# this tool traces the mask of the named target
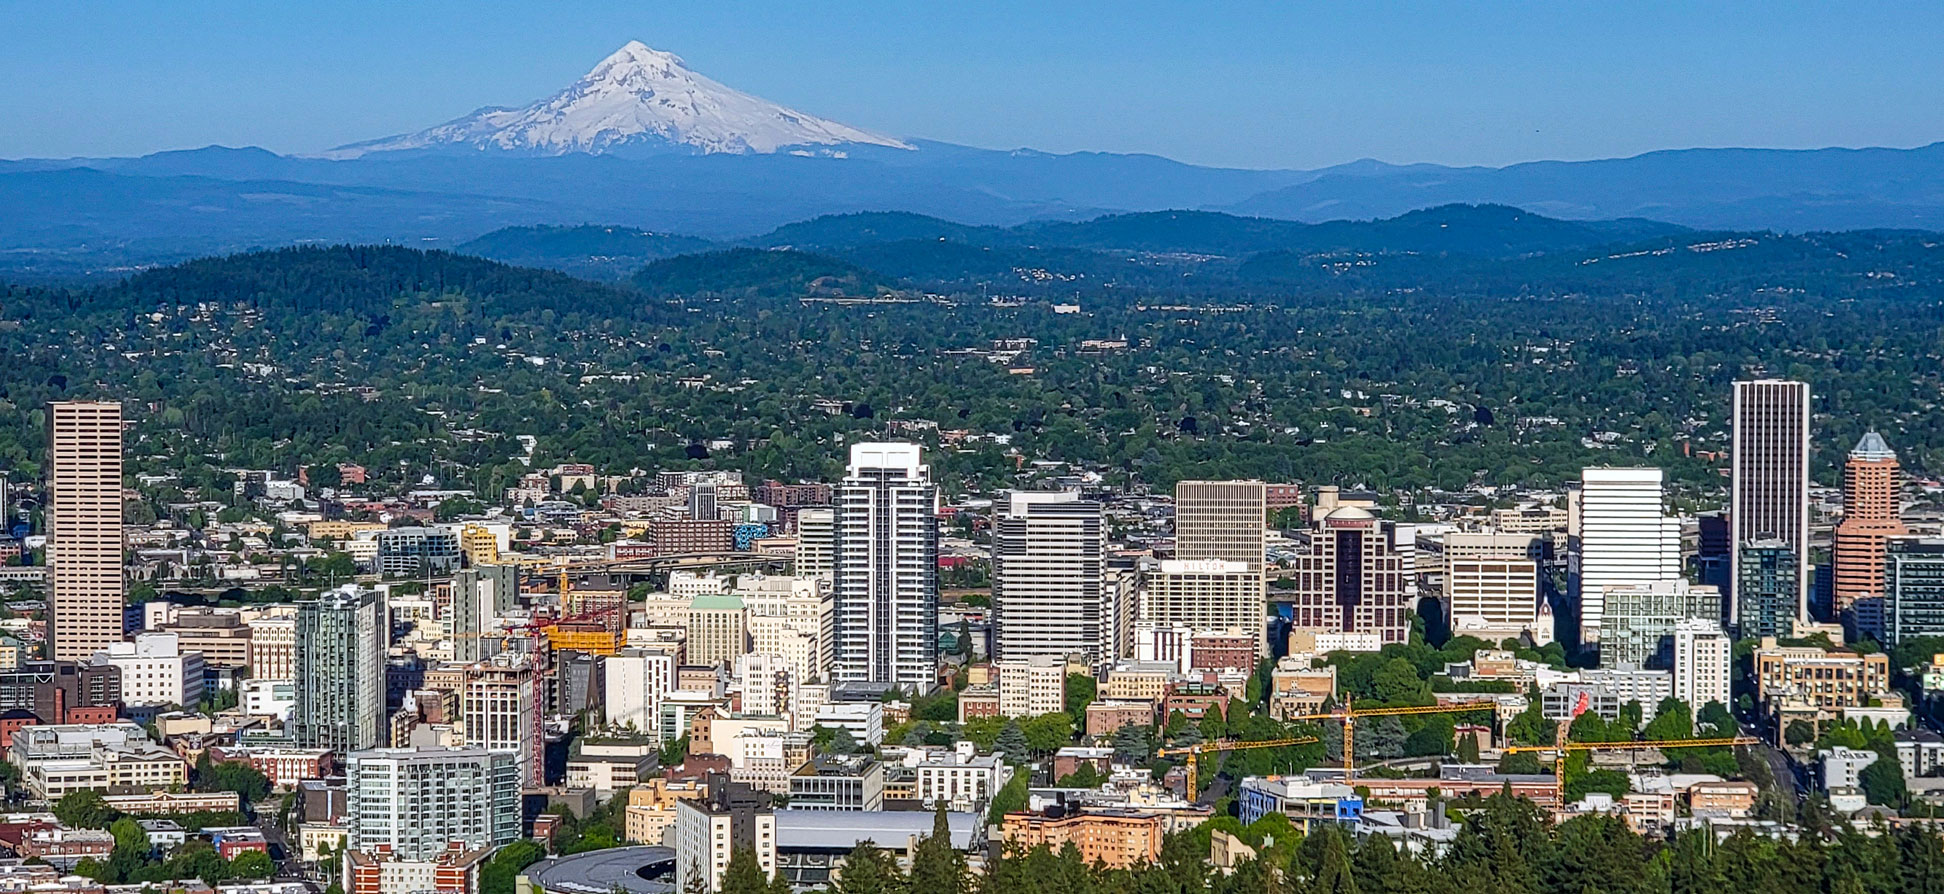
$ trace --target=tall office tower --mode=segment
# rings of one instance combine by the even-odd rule
[[[1296,586],[1291,608],[1291,634],[1335,638],[1345,634],[1359,635],[1370,652],[1387,643],[1406,643],[1413,613],[1403,574],[1403,560],[1387,534],[1368,510],[1345,504],[1315,523],[1309,550],[1295,559],[1289,576]]]
[[[1259,573],[1263,568],[1265,553],[1266,487],[1262,481],[1184,481],[1177,484],[1175,512],[1175,558],[1189,561],[1210,559],[1243,563]]]
[[[533,665],[527,654],[503,653],[490,659],[467,666],[464,672],[461,711],[464,723],[465,741],[468,746],[513,753],[516,757],[521,785],[538,787],[544,785],[544,741],[542,727],[545,700]]]
[[[1944,635],[1944,539],[1900,537],[1887,542],[1883,587],[1881,633],[1883,645],[1894,646],[1921,637]]]
[[[113,642],[121,640],[124,634],[123,517],[122,475],[123,461],[122,412],[119,402],[52,402],[49,462],[51,498],[46,520],[49,531],[48,561],[51,569],[48,635],[52,659],[86,661]]]
[[[894,685],[924,694],[936,686],[938,579],[937,489],[915,443],[865,443],[852,446],[848,473],[835,494],[833,545],[835,681]]]
[[[1736,567],[1731,576],[1739,584],[1741,577],[1742,548],[1758,541],[1778,540],[1793,553],[1797,570],[1793,612],[1800,622],[1810,621],[1807,604],[1809,542],[1808,489],[1810,453],[1810,390],[1807,383],[1781,380],[1735,381],[1733,388],[1733,438],[1731,446],[1731,489],[1730,520]],[[1743,600],[1731,599],[1731,611],[1738,611]],[[1739,615],[1730,618],[1731,623],[1739,623]]]
[[[12,523],[12,508],[10,484],[8,472],[0,471],[0,539],[6,539],[12,536],[10,531]]]
[[[793,571],[797,576],[816,577],[830,583],[833,566],[834,534],[834,510],[830,508],[808,508],[799,511],[797,519],[797,543]]]
[[[1002,659],[1081,656],[1090,663],[1112,660],[1112,606],[1107,599],[1104,578],[1105,534],[1100,503],[1080,500],[1076,493],[1013,493],[1005,513],[996,520],[993,535],[993,611],[995,627],[994,657]]]
[[[493,629],[493,622],[514,606],[517,593],[518,567],[513,565],[487,564],[456,570],[452,580],[451,629],[454,638],[453,661],[464,664],[487,660],[499,651],[501,640],[484,634]]]
[[[1897,457],[1878,433],[1866,433],[1848,456],[1844,469],[1844,515],[1833,532],[1833,611],[1839,615],[1859,600],[1881,600],[1884,594],[1885,545],[1889,538],[1903,536],[1909,532],[1900,519],[1900,471]]]
[[[348,752],[374,748],[386,738],[385,672],[389,630],[385,599],[378,593],[348,585],[299,604],[296,627],[297,703],[293,718],[293,736],[300,746]]]
[[[1677,622],[1673,629],[1673,675],[1674,697],[1687,703],[1696,715],[1711,702],[1717,702],[1725,708],[1733,704],[1730,689],[1733,668],[1732,655],[1732,639],[1716,620],[1687,619]]]
[[[345,759],[347,849],[369,853],[387,845],[400,860],[429,861],[445,850],[449,842],[462,842],[468,849],[494,847],[519,839],[522,825],[521,786],[514,754],[478,748],[385,748],[353,752]]]
[[[1663,514],[1662,471],[1649,468],[1587,468],[1582,471],[1580,492],[1576,502],[1578,542],[1569,574],[1580,608],[1581,642],[1598,642],[1603,619],[1606,587],[1629,586],[1681,578],[1679,520]]]

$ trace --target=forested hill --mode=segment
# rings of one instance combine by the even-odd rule
[[[872,298],[896,285],[895,280],[845,260],[800,251],[740,248],[674,257],[650,263],[631,278],[633,286],[652,296],[666,298],[697,297],[794,301],[806,297],[831,297]]]
[[[628,284],[604,285],[466,256],[393,247],[299,248],[202,260],[77,290],[11,288],[0,294],[0,467],[30,478],[46,445],[41,409],[49,399],[108,396],[125,400],[134,423],[130,473],[178,472],[220,488],[224,468],[294,469],[325,461],[358,461],[397,485],[433,476],[494,494],[525,472],[514,435],[536,437],[535,462],[581,461],[614,468],[734,467],[755,477],[826,478],[841,473],[841,444],[890,437],[926,439],[937,474],[960,490],[1044,485],[1018,457],[1097,469],[1110,482],[1164,487],[1183,477],[1259,477],[1411,493],[1481,484],[1557,486],[1588,465],[1659,465],[1692,507],[1718,506],[1730,381],[1775,374],[1805,380],[1815,388],[1817,480],[1835,484],[1843,454],[1866,429],[1881,431],[1915,475],[1944,470],[1944,244],[1931,233],[1879,232],[1792,235],[1672,233],[1622,243],[1502,257],[1406,251],[1271,251],[1240,257],[959,241],[905,218],[847,223],[897,239],[815,251],[744,248],[651,261]],[[1500,233],[1438,237],[1505,245]],[[1187,218],[1175,225],[1228,227],[1233,221]],[[802,298],[890,299],[863,305]],[[1452,228],[1427,217],[1425,233]]]
[[[22,291],[16,304],[53,312],[144,312],[204,304],[250,307],[269,316],[294,321],[321,314],[348,314],[368,318],[387,317],[405,304],[472,303],[483,316],[517,315],[539,310],[617,318],[641,317],[654,311],[636,294],[547,270],[519,267],[443,251],[425,251],[393,246],[333,246],[288,248],[197,260],[137,273],[118,283],[88,288]]]
[[[582,225],[513,227],[497,230],[458,246],[455,251],[518,265],[554,268],[585,278],[607,281],[621,280],[650,261],[682,254],[704,252],[717,247],[713,241],[696,237],[652,232],[627,227]]]
[[[972,258],[971,267],[990,266],[994,257],[1032,265],[1037,253],[1073,259],[1104,253],[1088,263],[1125,261],[1125,253],[1201,255],[1237,259],[1265,252],[1330,253],[1348,252],[1426,254],[1497,258],[1580,249],[1690,233],[1686,228],[1647,220],[1565,221],[1498,205],[1448,205],[1383,220],[1304,223],[1205,211],[1165,211],[1109,215],[1081,222],[1037,222],[1008,227],[970,225],[908,212],[868,212],[828,215],[784,226],[743,243],[759,248],[790,248],[854,258],[900,256],[891,263],[916,275],[959,281],[966,272],[940,266],[939,256]],[[717,247],[696,240],[609,227],[499,229],[458,249],[494,258],[607,277],[623,257],[647,260]]]

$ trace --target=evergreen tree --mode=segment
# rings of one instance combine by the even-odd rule
[[[1000,732],[993,749],[1003,754],[1008,761],[1019,762],[1027,760],[1029,749],[1023,728],[1016,718],[1008,720]]]
[[[751,848],[738,846],[733,848],[720,885],[720,894],[768,894],[769,883],[762,873],[755,851]]]
[[[926,894],[962,894],[965,888],[966,868],[963,856],[952,846],[949,825],[944,802],[940,799],[935,808],[931,833],[916,843],[912,856],[910,884],[912,890]]]
[[[1360,890],[1353,872],[1342,833],[1331,829],[1323,834],[1323,844],[1314,881],[1310,890],[1318,894],[1357,894]]]
[[[905,894],[908,886],[893,856],[866,840],[858,844],[847,857],[832,888],[833,894]]]
[[[1146,729],[1129,723],[1116,730],[1112,738],[1112,745],[1117,759],[1125,763],[1134,764],[1145,761],[1152,753]]]

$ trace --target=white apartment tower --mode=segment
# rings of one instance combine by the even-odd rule
[[[84,662],[123,637],[124,579],[123,575],[122,412],[120,403],[75,401],[51,403],[49,467],[50,503],[46,519],[50,535],[47,555],[51,573],[48,619],[49,654],[53,659]]]
[[[901,686],[908,691],[929,692],[935,687],[937,656],[937,521],[938,493],[915,443],[864,443],[853,445],[847,474],[834,496],[833,565],[835,681]]]
[[[1689,619],[1677,622],[1674,628],[1673,684],[1675,697],[1687,703],[1697,715],[1710,702],[1718,702],[1725,707],[1733,705],[1730,684],[1733,669],[1732,654],[1732,639],[1717,621]]]
[[[1731,500],[1729,518],[1731,533],[1731,581],[1739,582],[1742,547],[1759,541],[1780,540],[1793,552],[1796,569],[1795,615],[1799,621],[1808,622],[1807,596],[1810,523],[1808,505],[1810,449],[1810,388],[1805,382],[1779,380],[1735,381],[1733,388],[1733,438],[1731,446]],[[1731,623],[1738,622],[1738,599],[1730,598]]]
[[[995,521],[993,545],[993,602],[995,625],[995,658],[1010,659],[1034,656],[1083,656],[1091,663],[1113,660],[1115,614],[1104,573],[1105,536],[1100,503],[1080,500],[1076,493],[1012,493],[1006,512]]]
[[[1632,586],[1681,577],[1679,520],[1663,514],[1662,470],[1651,468],[1596,468],[1583,469],[1577,503],[1579,546],[1571,573],[1580,608],[1580,629],[1583,643],[1597,642],[1604,617],[1605,587]]]

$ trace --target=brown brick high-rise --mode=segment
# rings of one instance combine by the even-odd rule
[[[1888,538],[1909,533],[1900,520],[1900,467],[1895,454],[1876,432],[1866,433],[1849,455],[1844,468],[1845,514],[1834,530],[1833,555],[1833,608],[1838,614],[1860,599],[1883,596],[1885,545]]]
[[[55,660],[88,661],[96,652],[123,638],[123,573],[122,414],[119,402],[52,402],[50,431],[49,472],[50,492],[48,562],[51,572],[48,621],[50,655]]]

